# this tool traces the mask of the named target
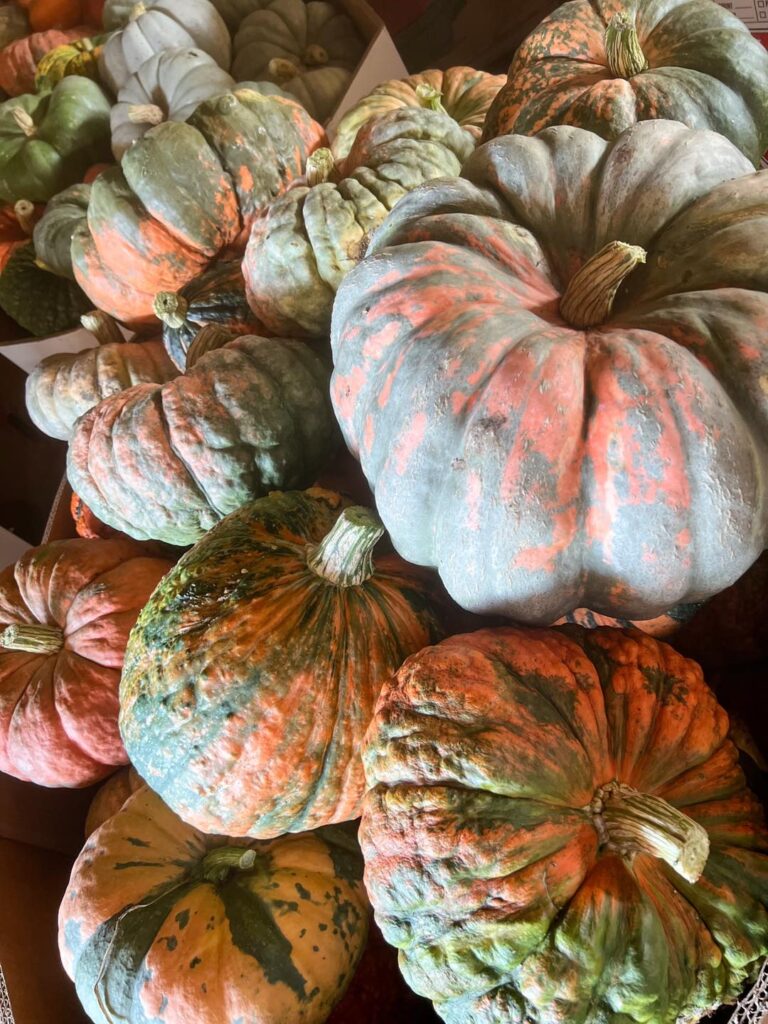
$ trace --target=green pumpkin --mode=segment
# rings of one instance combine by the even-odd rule
[[[21,198],[42,203],[81,178],[90,165],[110,159],[110,103],[100,87],[88,79],[74,76],[62,80],[52,91],[41,94],[26,94],[0,103],[0,200],[12,204]]]
[[[22,327],[35,336],[48,336],[72,329],[78,325],[80,316],[92,307],[91,302],[74,282],[55,275],[37,265],[34,244],[30,242],[16,249],[9,258],[0,276],[0,307]]]
[[[54,274],[74,280],[74,272],[72,267],[71,248],[72,237],[77,227],[85,224],[91,188],[89,184],[77,183],[52,198],[48,203],[43,215],[34,228],[33,239],[38,263]]]

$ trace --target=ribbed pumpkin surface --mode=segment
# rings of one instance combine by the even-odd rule
[[[358,550],[334,551],[324,575],[306,560],[340,521],[341,497],[321,490],[271,495],[228,517],[182,558],[176,570],[153,595],[133,633],[121,687],[121,731],[131,759],[144,779],[186,820],[205,831],[265,838],[358,817],[364,786],[359,749],[381,687],[408,655],[441,635],[426,576],[391,554],[375,558],[369,579],[344,585],[336,579],[360,559]]]
[[[206,836],[184,824],[147,788],[138,792],[90,838],[75,864],[59,915],[59,944],[64,966],[75,982],[82,1004],[95,1024],[235,1024],[322,1024],[347,987],[365,945],[369,912],[362,880],[362,860],[353,830],[337,828],[263,843]]]
[[[458,178],[424,185],[404,198],[374,236],[366,259],[343,280],[333,309],[334,406],[349,447],[358,455],[396,549],[410,562],[437,566],[451,595],[467,609],[545,625],[580,607],[627,619],[650,619],[679,604],[696,603],[734,582],[768,544],[764,480],[768,471],[768,398],[763,387],[768,362],[762,327],[768,316],[768,279],[763,227],[768,210],[768,173],[752,173],[748,160],[721,136],[664,120],[639,123],[612,144],[581,128],[548,128],[537,137],[505,136],[477,149]],[[601,254],[613,245],[646,258],[622,282],[612,303],[588,328],[575,323],[566,300],[577,295],[587,308],[609,290]]]
[[[363,752],[369,786],[361,832],[368,890],[385,937],[400,949],[400,966],[413,989],[433,999],[446,1024],[671,1023],[696,1020],[710,1009],[735,998],[768,949],[768,835],[759,803],[746,788],[735,748],[727,739],[728,721],[695,665],[653,639],[615,630],[581,631],[486,630],[450,639],[411,658],[383,694]],[[690,883],[660,857],[618,838],[605,786],[617,781],[678,810],[707,833],[710,848],[701,878]]]

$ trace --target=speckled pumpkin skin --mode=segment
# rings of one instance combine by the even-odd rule
[[[158,290],[177,291],[208,268],[228,247],[237,246],[260,208],[283,191],[289,182],[302,174],[309,153],[326,142],[323,129],[295,101],[242,88],[204,101],[186,123],[165,122],[150,131],[123,155],[120,168],[105,171],[92,184],[86,224],[76,229],[72,241],[72,261],[76,279],[96,307],[124,322],[139,324],[154,322],[153,299]]]
[[[0,648],[0,771],[49,787],[80,787],[101,780],[127,761],[117,726],[119,680],[128,633],[157,583],[172,565],[167,560],[147,557],[142,548],[127,538],[122,540],[60,540],[31,550],[0,574],[0,634],[10,625],[57,625],[64,633],[63,647],[55,654],[35,654]]]
[[[768,836],[759,802],[746,788],[734,745],[727,739],[728,721],[698,669],[664,644],[636,633],[568,627],[565,631],[504,628],[454,637],[409,659],[383,694],[367,738],[364,760],[369,787],[361,831],[368,891],[385,937],[400,949],[400,966],[413,989],[432,999],[446,1024],[597,1024],[612,1021],[664,1024],[695,1020],[722,1002],[732,1001],[768,950]],[[671,803],[707,830],[711,851],[702,877],[692,885],[656,857],[640,852],[631,860],[603,846],[588,809],[597,788],[614,779]]]
[[[102,521],[140,540],[153,539],[180,546],[192,544],[227,514],[275,488],[311,485],[333,453],[338,435],[328,396],[329,368],[319,354],[305,342],[245,336],[203,356],[189,372],[165,384],[140,384],[102,402],[78,421],[68,452],[68,477],[73,488]]]
[[[321,490],[269,495],[227,518],[181,559],[176,570],[153,595],[133,633],[121,685],[121,730],[130,758],[142,776],[178,814],[203,831],[267,838],[358,817],[365,784],[358,752],[381,687],[407,656],[441,636],[437,603],[430,598],[428,577],[392,554],[375,558],[375,576],[359,586],[336,587],[306,565],[307,555],[328,533],[342,510],[341,496]]]
[[[572,124],[609,138],[615,138],[637,121],[660,118],[680,121],[693,128],[709,128],[729,138],[757,166],[768,144],[768,54],[739,19],[719,5],[705,0],[643,0],[631,4],[624,0],[569,0],[545,19],[520,46],[510,67],[508,84],[499,93],[488,114],[483,137],[487,139],[512,132],[531,135],[554,124]],[[606,57],[605,36],[607,24],[619,13],[634,15],[639,41],[649,68],[628,79],[613,76]]]
[[[370,911],[362,882],[362,860],[353,829],[337,828],[278,839],[271,843],[206,836],[183,823],[146,787],[138,792],[90,838],[75,864],[59,914],[59,943],[63,965],[75,982],[80,1000],[94,1024],[224,1024],[323,1024],[349,983],[365,944]],[[234,869],[218,878],[206,876],[205,856],[231,846],[255,851],[255,863],[251,869]]]
[[[368,236],[383,222],[396,203],[413,188],[434,178],[457,175],[475,147],[474,137],[441,112],[405,109],[386,114],[362,127],[350,154],[339,168],[340,182],[323,182],[312,187],[294,186],[267,207],[253,225],[243,263],[249,303],[254,314],[272,331],[317,338],[329,335],[334,296],[342,280],[361,258]]]
[[[506,81],[506,76],[494,75],[465,66],[460,66],[442,70],[431,69],[408,77],[402,80],[392,80],[382,83],[350,109],[341,120],[334,134],[332,149],[337,161],[347,157],[361,128],[367,123],[395,110],[425,108],[416,90],[421,86],[429,87],[439,93],[443,110],[464,129],[479,140],[490,105]]]
[[[761,382],[767,372],[768,282],[761,225],[768,211],[768,174],[752,174],[748,160],[719,135],[660,120],[640,123],[612,144],[577,127],[551,127],[535,138],[508,135],[477,149],[458,178],[426,185],[405,197],[374,236],[366,259],[342,282],[334,309],[332,340],[334,355],[333,402],[343,432],[374,490],[378,510],[398,552],[412,563],[436,566],[453,598],[468,610],[546,625],[578,608],[632,620],[650,619],[677,605],[700,602],[735,581],[767,545],[768,521],[762,480],[768,472],[768,398]],[[586,260],[615,238],[647,248],[647,261],[626,278],[607,322],[587,331],[574,329],[559,315],[563,290]]]

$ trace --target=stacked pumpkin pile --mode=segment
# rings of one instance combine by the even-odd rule
[[[60,914],[60,951],[88,1016],[99,1024],[154,1021],[271,1024],[420,1018],[425,1002],[408,1003],[383,944],[366,946],[371,908],[409,986],[451,1024],[692,1022],[743,993],[768,953],[768,833],[759,799],[749,790],[728,716],[693,660],[715,624],[721,657],[765,658],[768,393],[767,173],[754,171],[768,142],[768,54],[714,0],[569,1],[523,43],[505,80],[463,67],[383,84],[346,114],[331,141],[324,128],[361,50],[342,13],[318,0],[158,0],[133,6],[106,0],[103,38],[65,59],[60,83],[3,105],[0,121],[17,126],[17,164],[0,155],[5,201],[48,202],[28,256],[87,299],[97,348],[46,359],[28,380],[28,408],[39,427],[66,441],[80,538],[36,548],[0,577],[0,768],[46,786],[86,786],[115,774],[98,796]],[[74,96],[57,124],[70,141],[39,149],[62,90]],[[110,129],[115,165],[82,182]],[[361,465],[365,481],[341,457],[342,439]]]

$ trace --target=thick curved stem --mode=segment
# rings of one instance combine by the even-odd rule
[[[442,93],[433,86],[426,83],[420,83],[416,88],[415,92],[421,106],[425,108],[448,114],[442,102]]]
[[[156,294],[153,303],[153,310],[158,319],[172,329],[177,330],[183,327],[186,322],[189,305],[186,299],[179,293],[167,291],[161,291]]]
[[[317,44],[311,44],[306,50],[303,58],[304,62],[307,67],[318,67],[325,66],[329,61],[329,55],[325,48]]]
[[[201,874],[205,880],[215,883],[224,881],[233,871],[247,871],[252,869],[257,861],[257,853],[253,848],[225,846],[210,851],[201,862]]]
[[[335,161],[331,150],[327,148],[322,148],[313,152],[307,160],[305,175],[306,184],[310,187],[330,181],[335,176]]]
[[[605,44],[608,67],[614,77],[628,80],[646,70],[649,66],[639,40],[634,19],[626,13],[619,13],[614,16],[606,29]]]
[[[12,108],[12,117],[17,126],[27,138],[34,138],[37,134],[37,128],[32,117],[27,111],[17,106]]]
[[[600,325],[609,318],[617,291],[623,281],[638,264],[646,262],[646,251],[641,247],[614,240],[587,261],[570,281],[560,303],[560,314],[567,323],[576,328],[583,329]]]
[[[146,124],[155,126],[166,121],[166,115],[162,108],[155,104],[135,104],[128,107],[127,115],[130,122],[136,124]]]
[[[273,58],[268,65],[268,72],[271,77],[275,79],[278,85],[286,83],[295,77],[300,73],[300,69],[298,65],[287,59],[283,58]]]
[[[343,510],[332,529],[319,544],[309,549],[306,561],[310,569],[333,585],[343,587],[359,586],[374,574],[373,549],[385,532],[384,527],[372,511],[362,506],[353,506]]]
[[[132,22],[146,13],[147,9],[146,4],[144,0],[140,0],[131,8],[127,21]]]
[[[22,229],[27,235],[31,237],[33,233],[35,222],[35,209],[34,205],[31,201],[24,199],[20,199],[14,205],[14,213],[19,224]]]
[[[55,654],[64,646],[64,633],[59,627],[40,624],[20,624],[8,626],[0,635],[0,647],[7,650],[18,651],[36,654]]]
[[[123,344],[125,339],[117,323],[111,316],[100,310],[95,310],[81,316],[80,321],[82,326],[95,337],[99,345],[114,344]]]

